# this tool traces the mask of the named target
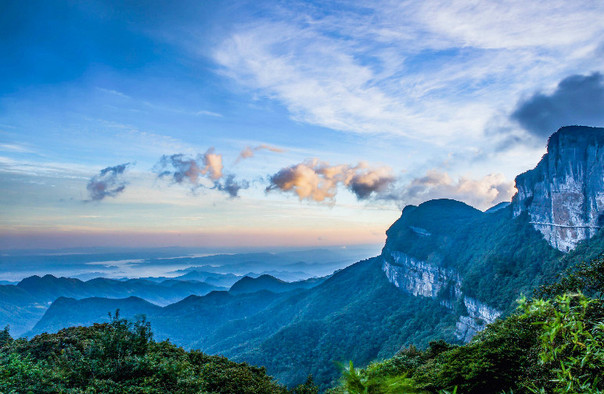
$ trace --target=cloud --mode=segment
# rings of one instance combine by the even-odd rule
[[[222,160],[222,155],[214,153],[214,148],[210,148],[206,153],[198,155],[195,159],[186,157],[184,154],[163,155],[159,161],[153,168],[160,178],[171,177],[174,182],[180,184],[186,181],[194,186],[199,186],[200,178],[207,178],[215,181],[221,178],[223,169]]]
[[[551,94],[546,94],[538,92],[526,99],[519,101],[515,109],[511,115],[511,119],[516,121],[531,134],[538,137],[546,137],[550,135],[562,126],[579,124],[595,126],[604,124],[604,78],[601,73],[595,72],[590,75],[572,75],[562,80]]]
[[[262,144],[255,147],[246,146],[240,153],[238,157],[235,162],[236,164],[242,160],[253,157],[257,151],[264,150],[268,150],[277,153],[282,153],[286,150],[276,147],[265,144]]]
[[[222,114],[210,111],[204,110],[200,110],[195,113],[195,115],[199,116],[203,115],[208,116],[222,118],[223,116]]]
[[[99,174],[92,177],[86,186],[90,196],[90,201],[98,201],[102,200],[106,197],[115,197],[125,190],[127,183],[123,178],[123,174],[130,165],[130,163],[126,163],[115,166],[104,168]]]
[[[250,89],[252,95],[266,97],[280,102],[295,120],[337,130],[359,133],[389,133],[438,144],[457,143],[461,134],[465,143],[482,143],[484,125],[497,109],[507,107],[507,101],[528,86],[546,85],[581,65],[598,64],[596,48],[604,32],[604,27],[599,21],[604,15],[604,5],[582,0],[571,2],[559,0],[527,2],[516,0],[504,0],[497,2],[477,2],[438,0],[427,0],[419,2],[380,1],[371,3],[349,2],[335,14],[322,7],[309,6],[306,2],[290,1],[286,7],[273,6],[264,10],[261,20],[238,24],[227,38],[219,41],[211,55],[220,67],[223,74]]]
[[[235,181],[235,175],[230,174],[222,181],[215,181],[215,188],[220,191],[226,192],[231,198],[237,197],[239,190],[243,189],[247,189],[249,186],[249,182],[245,181],[246,180],[240,181]]]
[[[449,198],[459,200],[467,203],[473,206],[484,209],[503,201],[509,201],[515,192],[514,182],[506,180],[502,174],[489,174],[477,180],[462,176],[456,182],[445,172],[434,170],[430,170],[424,176],[413,179],[408,184],[401,188],[401,192],[387,196],[392,199],[397,199],[405,204],[417,204],[431,199],[442,198]]]
[[[223,175],[222,155],[214,153],[214,148],[210,148],[207,152],[194,158],[186,157],[184,154],[164,155],[155,166],[154,170],[159,178],[169,177],[176,183],[181,184],[185,183],[190,184],[193,191],[200,187],[205,187],[218,190],[227,194],[232,198],[237,197],[240,190],[249,188],[249,182],[243,180],[237,181],[234,174]]]
[[[380,195],[387,192],[396,180],[392,173],[391,169],[387,167],[371,168],[365,163],[360,163],[356,166],[344,165],[331,166],[327,163],[312,159],[280,170],[269,178],[270,184],[265,191],[279,190],[297,194],[300,200],[309,200],[318,202],[333,201],[337,192],[337,188],[339,184],[343,185],[356,195],[357,199],[361,200]]]

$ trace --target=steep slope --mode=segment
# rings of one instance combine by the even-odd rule
[[[387,357],[399,350],[401,346],[415,343],[423,347],[431,340],[441,337],[454,342],[455,318],[447,315],[446,309],[433,300],[408,296],[392,285],[381,272],[379,260],[375,258],[360,262],[337,273],[319,286],[288,298],[245,321],[233,322],[223,327],[211,340],[213,344],[207,347],[208,351],[229,355],[235,359],[266,366],[283,383],[291,385],[301,381],[310,373],[326,388],[339,374],[333,362],[352,359],[361,366],[376,358]]]
[[[14,285],[2,285],[0,288],[0,327],[4,328],[8,325],[12,334],[19,335],[32,328],[35,323],[42,317],[48,305],[40,302],[24,290]]]
[[[562,127],[549,138],[547,152],[535,168],[520,175],[515,179],[518,192],[513,201],[514,215],[518,216],[525,212],[529,215],[531,224],[537,229],[552,246],[564,252],[574,249],[580,241],[592,237],[604,224],[604,128],[597,128],[578,126]]]

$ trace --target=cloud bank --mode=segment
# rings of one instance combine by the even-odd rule
[[[562,80],[551,94],[546,94],[538,92],[527,98],[518,102],[516,107],[511,115],[511,119],[516,121],[531,134],[538,137],[547,137],[563,126],[577,124],[595,126],[604,124],[604,76],[600,73],[596,72],[590,75],[572,75]]]
[[[99,174],[92,177],[86,186],[89,193],[90,201],[100,201],[107,197],[115,197],[124,191],[127,183],[123,178],[123,174],[130,165],[130,163],[125,163],[111,167],[107,167],[101,170]]]
[[[361,200],[387,193],[396,179],[392,174],[392,170],[388,167],[370,168],[364,161],[355,166],[347,165],[340,165],[330,166],[327,162],[322,162],[317,159],[312,159],[280,170],[269,178],[270,185],[265,188],[266,192],[277,190],[295,193],[300,199],[318,202],[332,202],[337,192],[338,185],[342,185],[356,195],[357,199]]]

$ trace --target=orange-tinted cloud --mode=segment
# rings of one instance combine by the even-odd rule
[[[265,191],[278,190],[295,193],[302,200],[310,200],[318,202],[331,201],[335,198],[339,184],[343,185],[356,195],[357,199],[366,199],[374,195],[385,193],[391,186],[395,180],[389,167],[370,168],[366,163],[360,163],[355,166],[347,165],[340,165],[330,166],[327,162],[322,162],[317,159],[312,159],[280,170],[270,177],[270,184]]]
[[[277,153],[282,153],[286,150],[266,144],[262,144],[255,147],[246,146],[240,153],[235,163],[237,163],[242,160],[250,158],[254,156],[256,151],[257,152],[261,150],[266,150]]]

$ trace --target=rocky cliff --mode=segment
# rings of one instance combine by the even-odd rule
[[[461,287],[462,281],[461,275],[453,269],[449,269],[415,259],[401,252],[391,251],[389,256],[383,256],[382,269],[389,281],[397,287],[416,296],[421,296],[439,299],[440,304],[453,311],[460,305],[462,310],[456,325],[456,336],[461,340],[467,342],[478,332],[484,329],[486,325],[494,322],[496,318],[500,316],[501,312],[475,299],[464,294]]]
[[[580,241],[590,238],[602,227],[604,220],[604,128],[597,128],[578,126],[571,126],[562,128],[552,135],[548,141],[547,152],[535,168],[520,175],[516,179],[517,194],[513,198],[513,211],[515,217],[526,212],[533,227],[541,233],[550,245],[564,252],[574,249]]]

